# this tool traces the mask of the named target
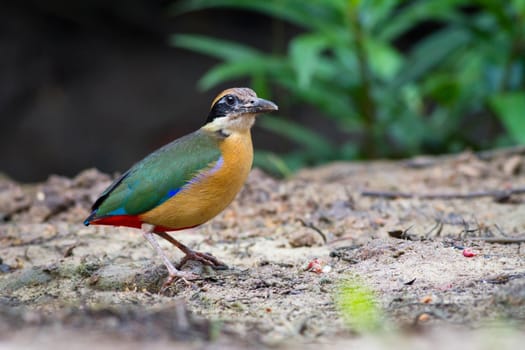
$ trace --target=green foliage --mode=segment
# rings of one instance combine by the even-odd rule
[[[368,287],[364,283],[360,278],[353,278],[342,282],[337,288],[335,298],[335,303],[345,323],[353,330],[359,332],[367,332],[380,330],[382,325],[382,312],[378,306],[374,292]]]
[[[491,105],[495,111],[500,117],[504,125],[509,132],[514,141],[525,145],[525,92],[515,92],[513,93],[504,93],[492,96],[490,100]]]
[[[299,144],[302,150],[283,156],[279,162],[263,153],[257,157],[258,162],[279,172],[290,172],[301,166],[337,159],[407,156],[423,152],[444,152],[469,147],[478,148],[491,145],[470,133],[473,116],[478,116],[477,124],[489,123],[495,114],[514,142],[525,143],[524,105],[525,83],[525,0],[498,2],[487,0],[333,0],[190,0],[179,2],[172,10],[175,15],[207,8],[233,8],[259,12],[301,27],[304,31],[289,42],[287,53],[266,53],[245,45],[215,38],[186,34],[173,35],[172,42],[175,46],[188,49],[217,58],[222,62],[202,76],[199,86],[205,90],[233,79],[249,78],[257,91],[264,97],[276,86],[288,93],[291,105],[307,104],[314,107],[346,137],[346,141],[335,145],[325,136],[306,128],[293,119],[261,118],[262,126]],[[429,21],[440,25],[401,52],[396,44],[408,32]]]

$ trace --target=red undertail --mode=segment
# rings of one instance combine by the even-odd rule
[[[126,215],[114,215],[94,219],[88,222],[90,223],[88,224],[97,225],[124,226],[129,227],[141,229],[143,222],[138,216]],[[171,228],[160,226],[155,226],[154,231],[155,232],[177,231],[192,228],[199,225],[195,225],[195,226],[179,228]]]

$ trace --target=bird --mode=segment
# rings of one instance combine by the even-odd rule
[[[179,270],[188,260],[195,260],[217,269],[228,269],[227,265],[216,259],[213,255],[192,250],[174,238],[169,232],[197,227],[213,218],[225,209],[234,199],[243,186],[251,169],[253,161],[253,151],[251,129],[255,122],[256,116],[279,110],[274,102],[257,97],[256,93],[250,88],[231,88],[223,91],[216,96],[212,103],[204,125],[199,129],[167,144],[142,159],[113,181],[100,195],[91,208],[91,213],[84,221],[85,225],[105,225],[130,227],[142,230],[142,234],[162,259],[168,271],[168,276],[162,287],[168,287],[174,280],[181,279],[185,281],[196,279],[200,276],[190,272]],[[168,258],[158,243],[156,236],[163,238],[182,251],[185,255],[180,262],[178,270]]]

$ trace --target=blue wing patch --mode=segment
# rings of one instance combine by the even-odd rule
[[[175,195],[179,192],[180,192],[181,188],[176,188],[178,189],[170,189],[166,195],[160,200],[160,204],[161,203],[167,200]]]
[[[119,215],[126,215],[128,214],[123,207],[121,207],[117,209],[112,211],[107,214],[108,216]]]

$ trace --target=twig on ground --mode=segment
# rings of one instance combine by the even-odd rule
[[[497,229],[502,236],[507,237],[508,237],[507,233],[497,224],[495,224],[496,229]]]
[[[525,154],[525,146],[514,146],[507,148],[484,151],[472,153],[472,155],[483,161],[490,161],[497,158],[508,158],[512,156]],[[454,154],[452,155],[444,155],[435,157],[431,157],[421,156],[410,159],[403,162],[406,167],[419,169],[426,168],[449,161],[457,159],[458,155]]]
[[[525,243],[525,237],[476,237],[472,238],[469,238],[469,240],[473,240],[482,241],[489,243],[506,244],[518,244]]]
[[[494,200],[500,202],[506,202],[511,195],[525,193],[525,187],[517,187],[517,188],[505,190],[497,190],[477,191],[466,193],[447,193],[425,194],[420,194],[405,192],[370,190],[365,190],[361,192],[361,196],[385,198],[389,199],[406,198],[431,199],[442,199],[446,200],[451,199],[471,199],[483,197],[493,197]]]
[[[525,154],[525,146],[512,146],[514,147],[484,151],[475,153],[478,158],[486,161],[494,159],[503,157],[507,158],[514,155],[521,155]]]
[[[308,223],[303,220],[304,219],[298,218],[297,217],[297,221],[298,221],[305,227],[310,228],[317,232],[322,238],[325,245],[327,242],[327,238],[325,234],[317,227],[312,223],[308,222]]]
[[[443,221],[439,220],[436,220],[436,224],[423,236],[427,239],[432,233],[434,231],[437,229],[437,232],[435,233],[435,237],[439,237],[443,229],[444,225]]]

